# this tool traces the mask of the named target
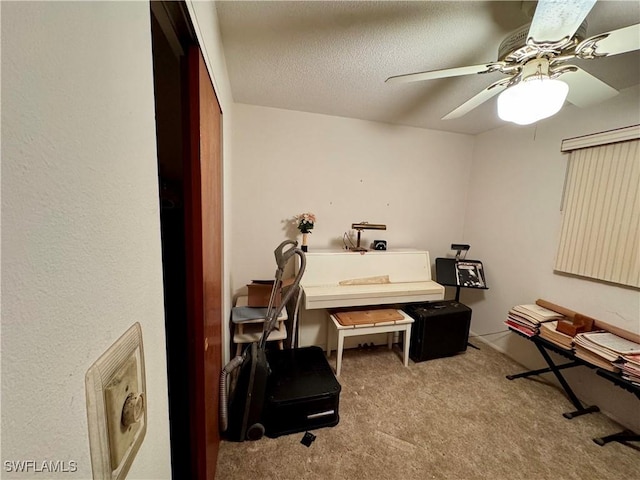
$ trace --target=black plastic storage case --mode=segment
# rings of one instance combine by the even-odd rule
[[[288,350],[276,350],[268,352],[268,360],[272,371],[267,384],[267,392],[263,415],[266,436],[274,438],[282,435],[337,425],[339,421],[339,397],[341,388],[320,347],[312,346]]]
[[[409,355],[414,362],[419,362],[431,359],[449,356],[465,351],[467,347],[472,310],[467,306],[456,301],[440,301],[406,305],[403,310],[415,320],[411,332]]]

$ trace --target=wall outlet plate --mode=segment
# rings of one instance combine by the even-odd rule
[[[93,475],[94,480],[120,480],[125,478],[145,436],[147,427],[146,388],[143,344],[141,325],[136,322],[88,369],[85,378],[88,423]]]

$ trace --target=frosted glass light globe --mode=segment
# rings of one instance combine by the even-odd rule
[[[503,120],[512,122],[521,125],[527,125],[556,114],[562,107],[568,94],[569,86],[563,81],[543,76],[532,76],[508,88],[498,96],[498,116]]]

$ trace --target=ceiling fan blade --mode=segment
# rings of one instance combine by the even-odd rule
[[[586,107],[597,104],[618,94],[618,91],[589,73],[577,67],[572,67],[576,71],[569,71],[558,77],[569,85],[569,91],[566,99],[571,103],[579,107]]]
[[[636,50],[640,50],[640,23],[594,36],[584,40],[575,48],[575,55],[581,58],[591,58],[603,56],[608,56],[620,54]]]
[[[404,83],[451,77],[475,74],[489,73],[497,71],[506,64],[503,62],[493,62],[479,65],[446,69],[429,71],[393,76],[386,79],[384,83]]]
[[[452,111],[442,118],[444,121],[461,117],[504,90],[511,79],[502,79],[487,87],[478,94],[467,101]]]
[[[538,43],[554,43],[560,41],[565,38],[571,38],[582,23],[596,2],[596,0],[539,0],[535,10],[533,20],[528,33],[528,39],[532,39]]]

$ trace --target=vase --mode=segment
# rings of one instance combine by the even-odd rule
[[[308,250],[307,240],[308,238],[308,233],[304,232],[302,234],[302,240],[301,249],[303,252],[307,252]]]

